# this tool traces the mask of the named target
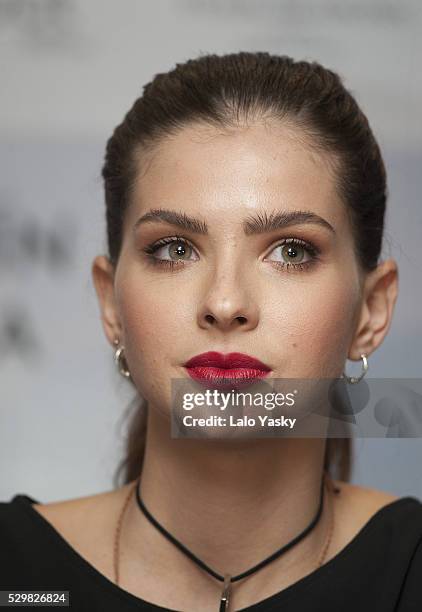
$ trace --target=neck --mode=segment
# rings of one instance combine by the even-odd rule
[[[145,506],[160,524],[198,557],[219,573],[235,575],[248,569],[294,538],[307,527],[314,517],[319,507],[324,448],[325,441],[320,439],[293,438],[234,440],[173,439],[169,435],[168,424],[157,417],[157,411],[149,409],[145,452],[141,477],[140,494]],[[130,539],[132,554],[145,555],[145,541],[149,543],[160,562],[180,560],[182,553],[149,523],[135,502],[132,502],[126,521],[126,538]],[[322,544],[323,533],[318,524],[305,538],[279,558],[288,558],[289,564],[316,557]],[[186,558],[186,563],[193,565],[192,561]]]

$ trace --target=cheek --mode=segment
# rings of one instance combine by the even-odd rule
[[[308,353],[317,372],[322,376],[335,374],[339,367],[342,372],[344,357],[347,352],[350,339],[350,328],[353,318],[352,301],[345,293],[341,292],[326,294],[320,299],[317,308],[308,313],[308,319],[304,326],[304,340],[308,347]]]
[[[352,282],[345,284],[343,275],[331,271],[325,275],[321,274],[303,282],[288,282],[281,298],[278,291],[278,299],[273,299],[273,304],[277,304],[277,309],[271,309],[272,327],[278,337],[281,358],[286,357],[286,362],[283,366],[283,376],[308,378],[327,377],[336,377],[341,375],[352,337],[354,320],[358,298],[358,285]]]
[[[186,320],[186,307],[176,298],[172,298],[164,282],[159,288],[155,283],[153,287],[138,282],[133,282],[128,277],[119,285],[118,296],[118,306],[122,325],[125,348],[125,355],[134,384],[141,395],[151,404],[158,406],[165,406],[169,404],[171,395],[170,377],[183,376],[177,368],[169,370],[169,366],[180,366],[184,356],[187,358],[191,355],[184,355],[183,351],[186,346],[186,330],[188,325],[192,326],[192,319]]]
[[[185,328],[179,322],[174,306],[165,292],[149,294],[137,291],[132,292],[127,290],[121,303],[120,309],[124,331],[126,354],[143,369],[150,368],[154,362],[162,362],[171,363],[175,360],[172,356],[179,345],[179,353],[181,340],[185,335]]]

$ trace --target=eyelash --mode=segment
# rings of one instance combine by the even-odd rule
[[[273,247],[272,251],[281,246],[289,245],[303,247],[312,258],[306,262],[296,264],[288,262],[283,263],[278,261],[270,262],[280,269],[286,269],[288,272],[290,268],[304,270],[314,265],[319,260],[319,250],[312,244],[296,238],[288,238]],[[147,253],[149,262],[153,265],[164,267],[171,270],[182,267],[186,264],[181,260],[177,261],[169,260],[160,260],[152,255],[161,247],[175,242],[184,244],[194,249],[193,245],[187,240],[178,236],[174,236],[161,239],[156,242],[146,246],[142,250]]]

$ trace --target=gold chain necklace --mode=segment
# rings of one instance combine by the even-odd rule
[[[318,568],[322,566],[326,557],[331,541],[334,525],[334,502],[331,494],[336,494],[340,493],[340,489],[335,486],[329,474],[325,471],[324,480],[330,499],[330,515],[326,538],[316,566]],[[120,534],[124,516],[129,503],[139,481],[135,481],[129,490],[126,497],[117,521],[114,540],[113,556],[114,576],[115,584],[119,586],[119,562]],[[220,611],[228,610],[230,580],[225,580],[220,605]]]

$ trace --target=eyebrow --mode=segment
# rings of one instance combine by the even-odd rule
[[[271,213],[268,215],[265,211],[254,216],[249,217],[242,223],[243,230],[246,236],[265,233],[295,225],[302,224],[316,224],[325,228],[334,234],[336,233],[332,225],[322,217],[311,211],[306,211],[296,210],[294,211],[286,211]],[[158,222],[170,224],[196,234],[208,235],[208,227],[206,223],[200,219],[195,218],[183,213],[172,210],[160,208],[150,210],[137,220],[133,228],[134,232],[140,225],[152,222]]]

